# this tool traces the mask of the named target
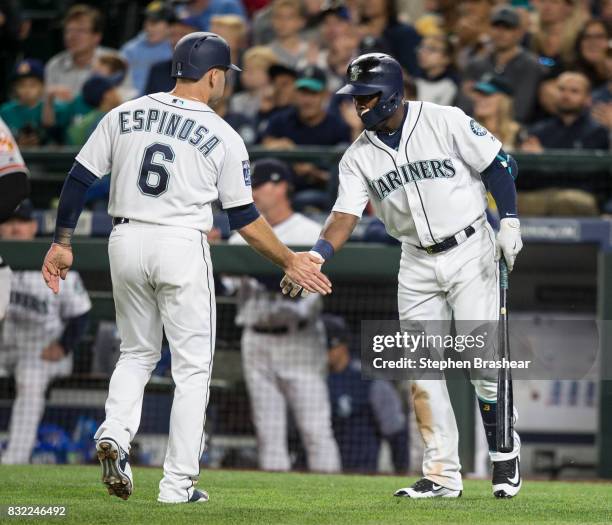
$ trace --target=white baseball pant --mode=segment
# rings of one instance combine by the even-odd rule
[[[307,454],[309,470],[324,472],[336,472],[340,470],[340,456],[331,425],[331,410],[327,385],[324,372],[327,366],[325,342],[318,330],[308,327],[292,333],[275,335],[255,333],[251,328],[245,328],[242,341],[243,368],[249,393],[258,443],[258,453],[260,468],[273,471],[286,471],[290,469],[287,435],[287,405],[291,409]]]
[[[96,433],[95,438],[112,437],[127,451],[140,425],[144,389],[160,356],[163,326],[170,348],[172,359],[172,372],[175,388],[170,420],[169,440],[164,465],[164,475],[159,486],[159,500],[166,502],[183,502],[189,499],[200,472],[200,458],[204,449],[204,434],[205,414],[208,402],[215,340],[216,313],[213,277],[209,248],[204,234],[194,229],[163,226],[132,221],[114,227],[109,240],[109,254],[118,331],[121,339],[120,356],[110,381],[105,420]]]
[[[16,396],[13,404],[9,428],[9,438],[7,448],[2,456],[2,464],[26,464],[30,462],[31,455],[36,442],[37,430],[45,409],[45,395],[47,388],[54,378],[69,376],[72,370],[73,360],[71,354],[57,361],[48,361],[41,358],[41,352],[31,352],[12,349],[0,352],[0,367],[9,371],[13,368],[16,385]]]
[[[477,231],[460,245],[441,253],[432,255],[411,245],[403,243],[398,280],[398,305],[400,321],[440,321],[439,326],[443,336],[450,327],[451,317],[460,324],[470,325],[469,321],[498,320],[499,306],[498,264],[494,261],[495,247],[494,233],[484,218],[475,226]],[[416,419],[425,446],[423,458],[423,475],[438,484],[453,490],[462,490],[461,468],[458,452],[458,431],[446,384],[441,373],[441,380],[427,379],[413,381],[411,388]],[[472,379],[476,394],[482,400],[496,402],[497,386],[494,379]],[[516,457],[520,451],[520,439],[515,432],[515,449],[510,453],[489,452],[491,461],[498,461]]]

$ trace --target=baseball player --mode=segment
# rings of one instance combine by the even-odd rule
[[[252,203],[249,158],[243,140],[208,106],[222,97],[227,69],[238,69],[230,61],[230,50],[225,40],[213,33],[195,32],[183,37],[173,50],[172,75],[178,81],[170,93],[156,93],[127,102],[107,113],[80,151],[64,185],[60,199],[54,241],[44,261],[42,272],[46,283],[57,292],[72,263],[71,238],[82,208],[87,188],[97,179],[111,172],[109,207],[114,226],[109,241],[109,257],[121,354],[111,378],[106,406],[106,418],[96,433],[98,455],[103,469],[102,479],[111,494],[127,499],[134,488],[128,454],[140,421],[144,388],[160,356],[163,326],[172,352],[172,374],[176,386],[170,421],[170,434],[157,501],[167,503],[206,502],[209,495],[193,487],[199,477],[215,337],[216,312],[210,252],[206,236],[212,225],[211,203],[219,199],[227,212],[231,227],[239,232],[251,246],[278,265],[308,289],[325,294],[331,291],[329,280],[319,270],[312,255],[297,255],[282,244]]]
[[[369,200],[388,233],[401,242],[402,251],[398,281],[398,306],[400,321],[448,321],[497,320],[499,311],[498,268],[496,262],[503,255],[510,271],[522,246],[513,177],[517,174],[516,161],[502,150],[500,142],[484,128],[457,108],[403,99],[402,71],[396,60],[385,54],[373,53],[357,57],[348,65],[346,85],[338,92],[351,95],[365,129],[340,160],[338,198],[313,250],[325,262],[346,242]],[[394,495],[415,498],[460,496],[463,488],[458,454],[458,433],[445,382],[441,380],[416,380],[412,386],[414,409],[424,443],[423,478],[410,487],[398,490]],[[515,449],[509,453],[496,452],[496,380],[472,378],[488,440],[493,469],[493,492],[496,497],[513,497],[521,488],[519,464],[520,439],[515,435]],[[502,222],[497,238],[485,219],[487,187],[495,198]],[[301,290],[287,277],[281,283],[285,293],[296,295]]]
[[[16,142],[5,122],[0,117],[0,196],[0,222],[4,221],[9,218],[21,201],[29,195],[29,188],[28,172]],[[0,255],[0,323],[4,317],[9,301],[10,291],[11,269]]]
[[[46,389],[53,379],[69,375],[72,370],[72,353],[85,332],[91,303],[78,273],[72,272],[66,280],[66,284],[58,295],[53,294],[45,285],[37,271],[12,271],[10,302],[8,307],[0,341],[0,368],[15,375],[16,395],[10,420],[8,445],[2,457],[2,464],[28,464],[35,444],[38,426],[44,411]],[[28,241],[35,237],[38,223],[32,216],[32,204],[25,200],[0,227],[0,236],[4,239]]]
[[[258,444],[259,465],[263,470],[286,471],[290,469],[287,435],[287,405],[290,407],[306,449],[309,470],[335,473],[340,467],[339,451],[332,432],[329,396],[325,375],[326,361],[324,328],[321,319],[322,301],[319,295],[314,294],[295,302],[284,297],[278,289],[276,279],[272,284],[246,277],[239,280],[237,325],[244,327],[242,335],[242,351],[243,369],[251,403]],[[253,164],[252,185],[255,204],[281,241],[289,245],[314,244],[319,237],[320,225],[303,215],[293,212],[289,198],[291,187],[291,171],[285,163],[270,159],[261,159]],[[228,241],[232,244],[244,244],[244,239],[235,233]]]

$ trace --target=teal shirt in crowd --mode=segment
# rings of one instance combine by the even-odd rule
[[[42,127],[42,111],[43,105],[41,101],[33,107],[29,107],[21,104],[15,100],[11,100],[0,106],[0,116],[7,125],[15,137],[18,135],[20,130],[27,126],[37,130]]]

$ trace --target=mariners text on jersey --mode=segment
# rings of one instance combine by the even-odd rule
[[[435,159],[407,163],[398,167],[398,171],[394,170],[390,171],[378,179],[369,180],[368,183],[378,198],[382,200],[392,192],[403,185],[419,180],[439,178],[450,178],[454,176],[456,171],[451,158]]]
[[[117,113],[120,133],[125,134],[138,131],[155,132],[163,136],[176,138],[189,143],[206,157],[221,140],[215,135],[209,135],[209,130],[201,124],[197,125],[193,119],[165,110],[161,111],[155,108],[137,109],[127,111],[121,111]]]

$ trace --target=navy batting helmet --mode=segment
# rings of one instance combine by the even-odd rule
[[[171,77],[198,80],[214,67],[238,71],[242,70],[230,62],[230,49],[225,39],[214,33],[208,32],[193,32],[181,38],[175,47],[172,60],[172,70]]]
[[[337,91],[338,94],[348,94],[354,96],[380,94],[380,99],[374,107],[360,116],[367,130],[371,129],[388,118],[395,112],[402,102],[403,96],[403,76],[400,64],[392,57],[383,53],[369,53],[359,56],[350,62],[347,69],[347,84]]]

